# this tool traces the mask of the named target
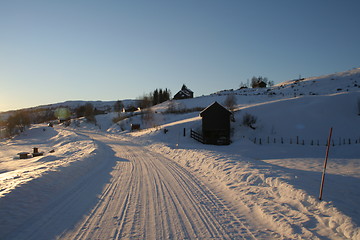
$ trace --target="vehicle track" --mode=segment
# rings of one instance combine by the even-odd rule
[[[67,229],[57,236],[57,239],[256,239],[256,230],[246,223],[246,219],[229,208],[224,201],[188,171],[172,160],[158,153],[153,152],[138,144],[130,142],[115,140],[104,134],[85,133],[96,142],[99,147],[100,156],[105,161],[113,162],[110,158],[116,157],[117,161],[110,173],[111,177],[108,183],[104,185],[96,203],[73,227]],[[54,214],[48,212],[47,225],[55,223],[52,218],[56,219],[55,214],[71,209],[71,205],[83,198],[82,193],[89,186],[85,183],[78,187],[73,193],[68,195],[71,199],[63,199],[63,203],[56,207]],[[96,175],[94,175],[92,180],[96,182]]]

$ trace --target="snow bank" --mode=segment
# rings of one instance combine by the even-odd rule
[[[325,201],[318,201],[315,197],[308,194],[305,190],[296,188],[284,180],[297,177],[272,165],[264,164],[260,161],[253,160],[236,154],[226,154],[215,151],[188,149],[178,149],[169,147],[162,144],[153,144],[148,147],[152,150],[167,156],[190,170],[197,175],[213,185],[219,185],[218,190],[229,197],[229,202],[237,202],[238,204],[247,206],[254,221],[267,226],[272,226],[272,230],[280,234],[282,238],[288,238],[292,239],[299,238],[307,238],[328,237],[332,239],[336,236],[340,238],[356,239],[360,237],[360,229],[353,223],[352,219],[342,213],[330,203]]]
[[[0,180],[1,191],[0,206],[0,228],[1,238],[12,232],[12,230],[29,221],[29,217],[37,216],[38,212],[43,209],[53,201],[59,198],[97,167],[101,159],[95,158],[97,148],[94,142],[64,129],[58,128],[49,128],[43,131],[43,126],[36,126],[31,129],[2,147],[7,147],[11,146],[11,149],[23,148],[33,146],[40,146],[39,150],[45,150],[44,156],[37,157],[21,160],[2,156],[0,164],[1,169]],[[49,149],[55,150],[53,153],[49,153]]]

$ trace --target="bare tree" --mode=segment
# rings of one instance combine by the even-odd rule
[[[237,100],[235,94],[232,93],[232,94],[227,95],[226,100],[225,98],[224,105],[229,109],[227,110],[233,111],[235,107],[236,103],[237,105]]]
[[[152,103],[152,99],[150,95],[143,95],[143,96],[139,98],[139,106],[142,110],[143,109],[151,107]]]
[[[253,125],[257,122],[257,117],[254,116],[248,113],[247,113],[243,116],[243,120],[242,122],[244,126],[247,126],[254,130],[257,128]]]
[[[84,111],[84,117],[90,122],[96,123],[95,112],[95,111],[94,107],[92,103],[86,103],[84,107],[85,108]]]
[[[144,109],[141,111],[142,115],[141,114],[142,120],[144,124],[145,125],[149,127],[154,127],[155,125],[155,113],[152,108],[146,108],[148,109]]]
[[[9,136],[11,136],[15,134],[19,131],[21,132],[25,131],[26,128],[30,126],[31,121],[30,120],[29,112],[20,110],[13,115],[8,118],[7,121],[7,132]]]

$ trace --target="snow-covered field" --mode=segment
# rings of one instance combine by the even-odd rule
[[[114,125],[110,124],[114,114],[96,116],[98,127],[79,120],[80,126],[71,125],[70,127],[37,125],[11,140],[5,140],[0,143],[0,239],[118,239],[122,238],[141,239],[360,239],[360,189],[360,118],[359,114],[360,84],[360,69],[355,69],[347,72],[297,81],[290,81],[269,89],[226,91],[197,98],[163,103],[154,107],[152,121],[144,122],[139,114]],[[198,130],[202,127],[198,111],[181,114],[164,114],[170,106],[179,110],[205,107],[215,101],[222,103],[230,93],[237,98],[237,106],[232,124],[232,144],[228,146],[204,145],[188,137],[190,128]],[[320,184],[327,139],[331,126],[333,131],[322,201],[318,200]],[[30,151],[37,146],[44,156],[25,159],[19,159],[16,153]],[[257,118],[255,130],[241,124],[244,114],[251,114]],[[128,130],[131,123],[139,123],[144,129],[135,133]]]

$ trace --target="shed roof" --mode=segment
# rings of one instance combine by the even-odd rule
[[[214,111],[219,112],[225,114],[231,115],[232,113],[227,109],[217,102],[215,101],[214,103],[207,107],[202,111],[200,112],[200,116],[202,117],[208,113],[208,112],[212,112]]]

